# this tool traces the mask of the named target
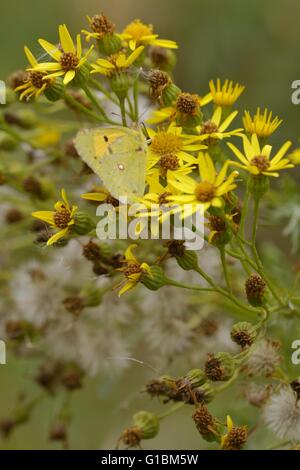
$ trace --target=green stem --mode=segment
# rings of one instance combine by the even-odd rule
[[[125,99],[120,98],[119,100],[121,113],[122,119],[122,123],[124,127],[127,127],[126,112],[125,103]]]
[[[181,402],[176,404],[170,408],[166,412],[162,413],[161,414],[157,416],[159,420],[161,420],[171,415],[178,410],[184,407],[185,403],[183,402]]]
[[[106,122],[106,123],[114,125],[115,125],[119,124],[109,119],[104,110],[91,90],[85,85],[81,87],[84,91],[86,95],[90,100],[94,106],[100,113],[103,117]]]
[[[226,282],[227,288],[230,293],[232,293],[232,290],[230,278],[227,266],[226,259],[225,251],[224,247],[221,247],[219,251],[220,251],[220,256],[223,270],[224,276]]]
[[[138,101],[139,93],[139,82],[137,78],[134,83],[133,91],[134,101],[134,112],[135,122],[138,122],[139,118],[139,105]]]

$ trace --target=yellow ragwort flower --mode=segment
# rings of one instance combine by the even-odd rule
[[[235,426],[230,416],[227,416],[227,434],[222,436],[220,444],[221,444],[221,449],[226,450],[241,450],[246,443],[248,437],[247,426]]]
[[[177,175],[170,175],[169,184],[182,193],[168,197],[168,200],[181,205],[190,204],[190,211],[185,211],[185,216],[187,217],[200,209],[205,211],[211,207],[221,208],[224,203],[222,196],[236,188],[235,180],[239,172],[233,171],[227,178],[228,163],[225,163],[219,173],[217,173],[213,162],[209,154],[200,152],[198,159],[200,181],[195,180],[189,176],[176,174]]]
[[[122,52],[115,54],[111,56],[106,59],[101,58],[97,60],[95,64],[92,64],[93,71],[90,73],[99,73],[108,76],[112,75],[115,73],[123,71],[129,68],[137,59],[140,55],[144,49],[144,46],[140,46],[131,53],[128,57]]]
[[[282,122],[277,116],[274,119],[271,111],[270,113],[266,107],[263,113],[258,106],[256,113],[252,118],[249,112],[245,111],[243,119],[243,123],[245,131],[250,134],[255,134],[259,137],[263,138],[267,138],[275,132]]]
[[[132,289],[136,286],[141,279],[142,275],[146,273],[152,276],[150,268],[147,263],[140,263],[133,254],[132,250],[138,246],[134,244],[128,247],[125,253],[124,267],[119,269],[124,275],[126,279],[125,283],[119,292],[119,296]]]
[[[177,49],[178,47],[177,43],[174,41],[163,39],[159,39],[159,36],[157,34],[153,34],[153,26],[144,24],[138,19],[134,20],[134,21],[127,25],[120,37],[128,43],[130,49],[133,50],[140,45],[145,45],[143,46],[152,45],[162,47],[162,48]]]
[[[243,142],[244,154],[234,145],[228,142],[227,144],[233,152],[240,162],[229,162],[245,170],[254,175],[262,175],[278,177],[279,175],[278,171],[281,170],[294,167],[294,166],[289,159],[284,157],[291,145],[290,141],[285,142],[280,149],[272,159],[270,159],[272,150],[272,146],[268,145],[261,147],[257,135],[253,134],[250,139],[243,135]]]
[[[51,79],[45,79],[47,73],[38,71],[31,70],[31,71],[27,73],[27,78],[25,83],[15,88],[15,92],[21,92],[20,96],[20,100],[23,100],[25,97],[28,101],[32,96],[36,97],[40,96],[49,85],[51,85]],[[34,68],[38,65],[38,61],[27,46],[25,46],[24,51],[28,60],[30,67]]]
[[[171,121],[176,119],[178,111],[177,107],[177,103],[175,101],[174,105],[167,107],[161,108],[153,111],[150,118],[147,119],[147,123],[153,125],[155,125],[163,122],[167,120]],[[197,103],[200,107],[200,108],[207,105],[208,104],[212,101],[212,97],[211,93],[209,93],[203,96],[204,97],[197,96]],[[196,99],[196,95],[191,95],[194,96]]]
[[[149,165],[153,166],[160,162],[162,159],[166,160],[165,156],[173,156],[174,163],[177,158],[178,167],[185,163],[194,164],[198,161],[190,154],[193,152],[203,150],[208,147],[196,141],[198,136],[183,134],[181,127],[177,127],[172,123],[166,128],[161,128],[156,131],[151,128],[146,129],[151,141],[148,150]],[[172,159],[173,158],[169,158],[170,164]]]
[[[62,200],[55,203],[55,211],[41,211],[33,212],[32,216],[45,222],[55,229],[58,229],[58,232],[53,235],[48,241],[47,244],[48,246],[53,244],[68,234],[75,222],[75,214],[77,210],[77,206],[70,206],[67,197],[66,192],[62,188],[61,193]]]
[[[216,86],[213,80],[210,81],[209,84],[210,91],[212,95],[213,101],[217,106],[223,106],[225,107],[233,105],[244,91],[245,87],[237,83],[235,85],[233,81],[225,80],[225,82],[222,86],[220,78],[217,78]]]
[[[222,107],[218,106],[215,110],[210,120],[204,122],[199,128],[199,133],[198,140],[203,142],[209,144],[215,143],[216,141],[236,135],[240,135],[240,132],[244,129],[240,128],[230,131],[227,130],[230,125],[238,113],[238,111],[234,111],[222,122]]]
[[[80,34],[77,35],[76,46],[74,43],[66,26],[67,25],[60,25],[59,28],[60,46],[54,45],[43,39],[38,40],[43,49],[55,60],[52,62],[47,62],[38,64],[31,69],[35,71],[46,73],[45,79],[56,77],[64,76],[64,84],[66,85],[72,81],[77,73],[87,60],[88,56],[93,48],[93,45],[85,55],[82,55],[82,47]]]

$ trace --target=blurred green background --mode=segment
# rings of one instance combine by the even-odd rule
[[[291,104],[291,82],[300,78],[299,56],[300,44],[300,0],[184,0],[53,0],[45,2],[33,0],[1,0],[1,21],[0,36],[1,52],[0,79],[5,79],[9,73],[26,65],[23,49],[25,43],[38,55],[39,49],[36,40],[40,37],[56,42],[58,24],[65,22],[73,33],[87,26],[85,15],[105,12],[121,29],[135,17],[155,25],[155,30],[162,37],[176,40],[180,45],[176,75],[178,84],[187,91],[205,93],[211,78],[229,78],[246,85],[246,91],[242,96],[239,106],[254,111],[257,106],[266,106],[285,121],[273,140],[278,142],[285,138],[292,138],[296,144],[300,133],[299,119],[300,107]],[[124,427],[130,424],[132,413],[144,407],[154,411],[163,408],[157,403],[151,402],[138,392],[153,373],[144,367],[136,365],[126,375],[120,384],[102,384],[100,379],[90,382],[84,392],[75,394],[73,402],[75,421],[71,434],[72,447],[79,449],[114,447],[118,435]],[[7,443],[0,442],[6,448],[56,448],[47,441],[48,430],[59,405],[48,399],[34,415],[33,423],[18,430]],[[28,369],[27,363],[8,357],[8,366],[0,366],[0,416],[6,415],[13,405],[20,387],[27,388],[35,371]],[[163,424],[163,431],[159,437],[144,447],[149,448],[198,448],[200,439],[192,425],[189,413],[181,412],[183,418],[178,421],[176,415]],[[237,410],[229,397],[228,413],[232,407],[243,420],[243,410]],[[260,434],[257,438],[263,448],[264,436]]]

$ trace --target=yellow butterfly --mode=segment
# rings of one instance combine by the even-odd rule
[[[83,130],[78,133],[74,141],[75,146],[78,153],[82,159],[101,179],[106,189],[110,192],[112,196],[118,199],[122,196],[143,196],[145,187],[147,156],[147,141],[141,129],[133,129],[117,127],[92,129]]]

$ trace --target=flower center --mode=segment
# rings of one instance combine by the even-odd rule
[[[96,15],[92,17],[91,28],[94,33],[98,33],[101,36],[115,32],[114,31],[114,25],[110,22],[106,16],[102,15]]]
[[[60,64],[62,68],[65,72],[72,70],[74,70],[77,68],[79,64],[79,60],[76,54],[72,52],[64,52],[61,56],[60,60]]]
[[[44,73],[40,72],[35,72],[33,71],[29,73],[29,80],[32,84],[34,87],[39,89],[42,88],[45,83],[45,81],[43,81]]]
[[[160,87],[163,87],[171,83],[171,80],[167,72],[166,72],[159,70],[153,70],[149,72],[149,81],[152,87],[156,88]]]
[[[182,93],[178,95],[176,106],[178,111],[190,115],[195,115],[199,109],[199,105],[198,96],[187,93]]]
[[[123,272],[124,272],[125,278],[126,276],[129,280],[132,275],[137,274],[142,272],[142,270],[139,264],[132,262],[128,262],[126,265],[126,267]]]
[[[179,159],[176,155],[171,153],[172,154],[166,154],[162,156],[159,162],[160,172],[162,176],[165,176],[168,170],[174,171],[178,169],[179,167]]]
[[[215,193],[215,187],[209,182],[205,181],[198,184],[195,190],[195,195],[197,200],[204,203],[207,202],[211,201],[214,197]]]
[[[260,172],[262,172],[268,170],[270,166],[270,163],[266,156],[262,155],[260,155],[255,157],[250,161],[251,165],[256,166]]]
[[[65,229],[68,225],[71,220],[71,215],[69,211],[67,209],[63,208],[54,213],[54,220],[55,226],[61,229]]]
[[[124,31],[124,34],[129,35],[135,40],[137,41],[142,40],[143,36],[148,36],[153,34],[153,26],[151,25],[147,25],[143,24],[140,20],[135,20],[126,27]]]
[[[182,145],[181,138],[174,134],[163,131],[159,131],[153,138],[150,148],[153,152],[159,155],[173,154],[177,152],[181,149]]]
[[[218,127],[214,122],[210,121],[207,121],[203,123],[200,134],[209,134],[213,133],[218,132]]]

